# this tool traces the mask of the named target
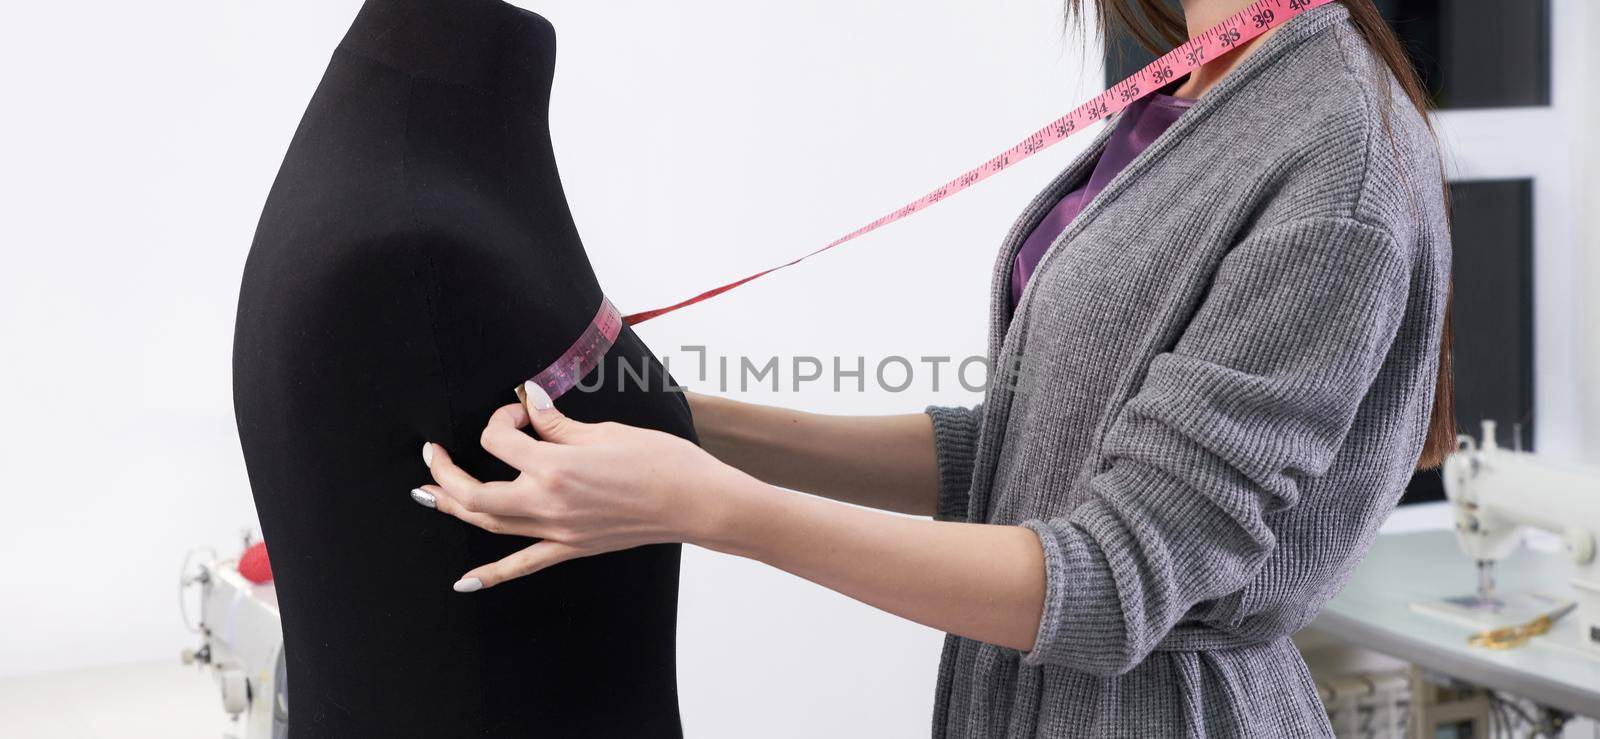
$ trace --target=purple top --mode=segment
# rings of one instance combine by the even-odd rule
[[[1011,278],[1011,308],[1015,309],[1026,285],[1039,261],[1049,247],[1086,205],[1131,161],[1194,104],[1195,100],[1175,97],[1158,92],[1134,102],[1126,109],[1107,141],[1087,180],[1060,200],[1029,235],[1015,256]]]

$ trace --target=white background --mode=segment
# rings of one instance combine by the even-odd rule
[[[185,550],[204,543],[226,550],[255,519],[230,411],[230,343],[239,276],[261,205],[306,102],[359,3],[349,0],[96,2],[12,4],[0,32],[0,452],[7,504],[0,514],[0,677],[171,658],[192,639],[179,625],[174,581]],[[1057,0],[744,2],[728,0],[569,2],[523,3],[553,20],[561,43],[552,111],[555,144],[572,209],[604,285],[624,310],[653,306],[811,249],[974,165],[1100,89],[1099,55],[1062,31]],[[762,566],[690,549],[683,568],[679,671],[685,724],[691,737],[750,736],[925,736],[940,636]],[[727,297],[644,326],[641,332],[693,384],[681,344],[705,344],[713,354],[882,356],[981,353],[987,276],[999,238],[1028,198],[1088,137],[1082,135],[928,213]],[[1494,157],[1495,125],[1449,120],[1446,134],[1482,143],[1460,168],[1487,177],[1536,170],[1572,193],[1556,215],[1542,214],[1540,278],[1557,280],[1563,300],[1583,301],[1600,279],[1593,177],[1600,164],[1591,135],[1597,116],[1578,76],[1558,78],[1557,111],[1537,121],[1559,135],[1553,156],[1528,165]],[[1541,331],[1541,364],[1539,412],[1595,459],[1596,367],[1600,302],[1589,302],[1585,321]],[[916,410],[927,402],[972,402],[949,382],[937,395],[922,381],[909,392],[739,394],[816,410],[866,413]],[[1558,0],[1557,43],[1574,55],[1584,27],[1600,35],[1578,0]],[[1559,156],[1566,146],[1586,151],[1587,175]],[[1571,308],[1541,303],[1541,322]],[[1546,335],[1573,342],[1573,349],[1550,348]]]
[[[175,579],[185,550],[204,543],[227,550],[255,520],[231,413],[231,336],[239,279],[259,211],[296,125],[334,47],[360,5],[352,0],[101,2],[12,4],[0,29],[0,245],[0,452],[8,501],[0,515],[0,677],[175,657],[194,641],[179,625]],[[624,310],[650,307],[809,250],[984,160],[1100,89],[1099,53],[1064,35],[1055,0],[762,3],[717,0],[580,2],[524,3],[554,21],[560,46],[552,111],[555,146],[573,211],[603,284]],[[690,736],[859,736],[922,736],[928,731],[940,636],[763,566],[693,550],[684,560],[679,654],[683,714]],[[999,238],[1035,190],[1089,137],[1082,136],[909,222],[712,303],[647,325],[641,332],[661,354],[691,343],[731,356],[971,354],[982,352],[986,282]],[[832,394],[826,385],[774,400],[817,411],[914,412],[930,401],[972,402],[959,388],[935,396],[923,382],[911,393]],[[678,356],[676,373],[692,382],[687,356]]]

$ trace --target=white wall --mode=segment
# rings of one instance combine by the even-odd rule
[[[1587,17],[1581,26],[1583,39],[1587,39],[1578,63],[1581,89],[1592,91],[1584,98],[1576,129],[1582,132],[1578,159],[1581,172],[1579,198],[1580,221],[1578,241],[1582,256],[1582,279],[1587,286],[1600,286],[1600,138],[1594,134],[1600,130],[1600,96],[1592,93],[1600,88],[1600,45],[1594,42],[1600,38],[1600,11],[1587,7]],[[1579,336],[1584,359],[1582,370],[1582,392],[1579,399],[1587,423],[1585,431],[1585,456],[1592,461],[1600,462],[1600,292],[1592,288],[1584,291]]]
[[[0,38],[0,459],[9,501],[0,517],[0,677],[104,663],[172,659],[192,641],[179,625],[174,581],[184,551],[201,543],[228,549],[254,517],[231,415],[229,348],[238,280],[257,216],[289,138],[333,48],[359,5],[352,0],[13,3]],[[526,3],[554,21],[561,41],[553,113],[556,147],[573,210],[604,284],[624,310],[647,307],[808,250],[975,164],[1099,89],[1098,51],[1083,51],[1061,33],[1056,0],[758,3],[729,0],[571,2]],[[682,702],[690,736],[788,735],[921,736],[928,725],[939,636],[758,565],[691,550],[684,563],[680,641]],[[716,355],[960,355],[982,351],[984,286],[998,239],[1028,196],[1081,145],[1081,137],[916,219],[721,300],[648,325],[641,331],[660,353],[700,343]],[[924,383],[908,393],[785,393],[776,401],[821,411],[869,412],[917,409],[936,398]],[[972,400],[949,382],[939,401]]]

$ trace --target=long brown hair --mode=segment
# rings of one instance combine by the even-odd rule
[[[1108,29],[1125,33],[1153,54],[1162,54],[1188,40],[1187,27],[1182,13],[1166,0],[1100,0],[1093,4],[1095,11],[1092,16],[1096,32],[1105,40]],[[1431,104],[1420,77],[1395,34],[1371,0],[1338,0],[1349,12],[1351,21],[1376,56],[1382,60],[1431,131],[1433,126],[1427,116]],[[1453,394],[1452,348],[1453,342],[1452,299],[1447,297],[1443,320],[1437,376],[1428,433],[1417,466],[1418,470],[1436,467],[1457,447]],[[1089,14],[1084,13],[1085,0],[1065,0],[1068,18],[1080,22]],[[1380,96],[1384,126],[1388,127],[1388,96]],[[1440,176],[1447,212],[1449,207],[1448,184],[1441,169]]]

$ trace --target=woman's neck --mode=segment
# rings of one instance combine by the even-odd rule
[[[1230,71],[1237,66],[1278,29],[1272,28],[1232,51],[1213,59],[1189,74],[1187,78],[1174,92],[1173,96],[1193,99],[1200,97],[1219,82]],[[1251,0],[1181,0],[1188,34],[1192,40],[1213,26],[1238,13],[1250,4]]]

